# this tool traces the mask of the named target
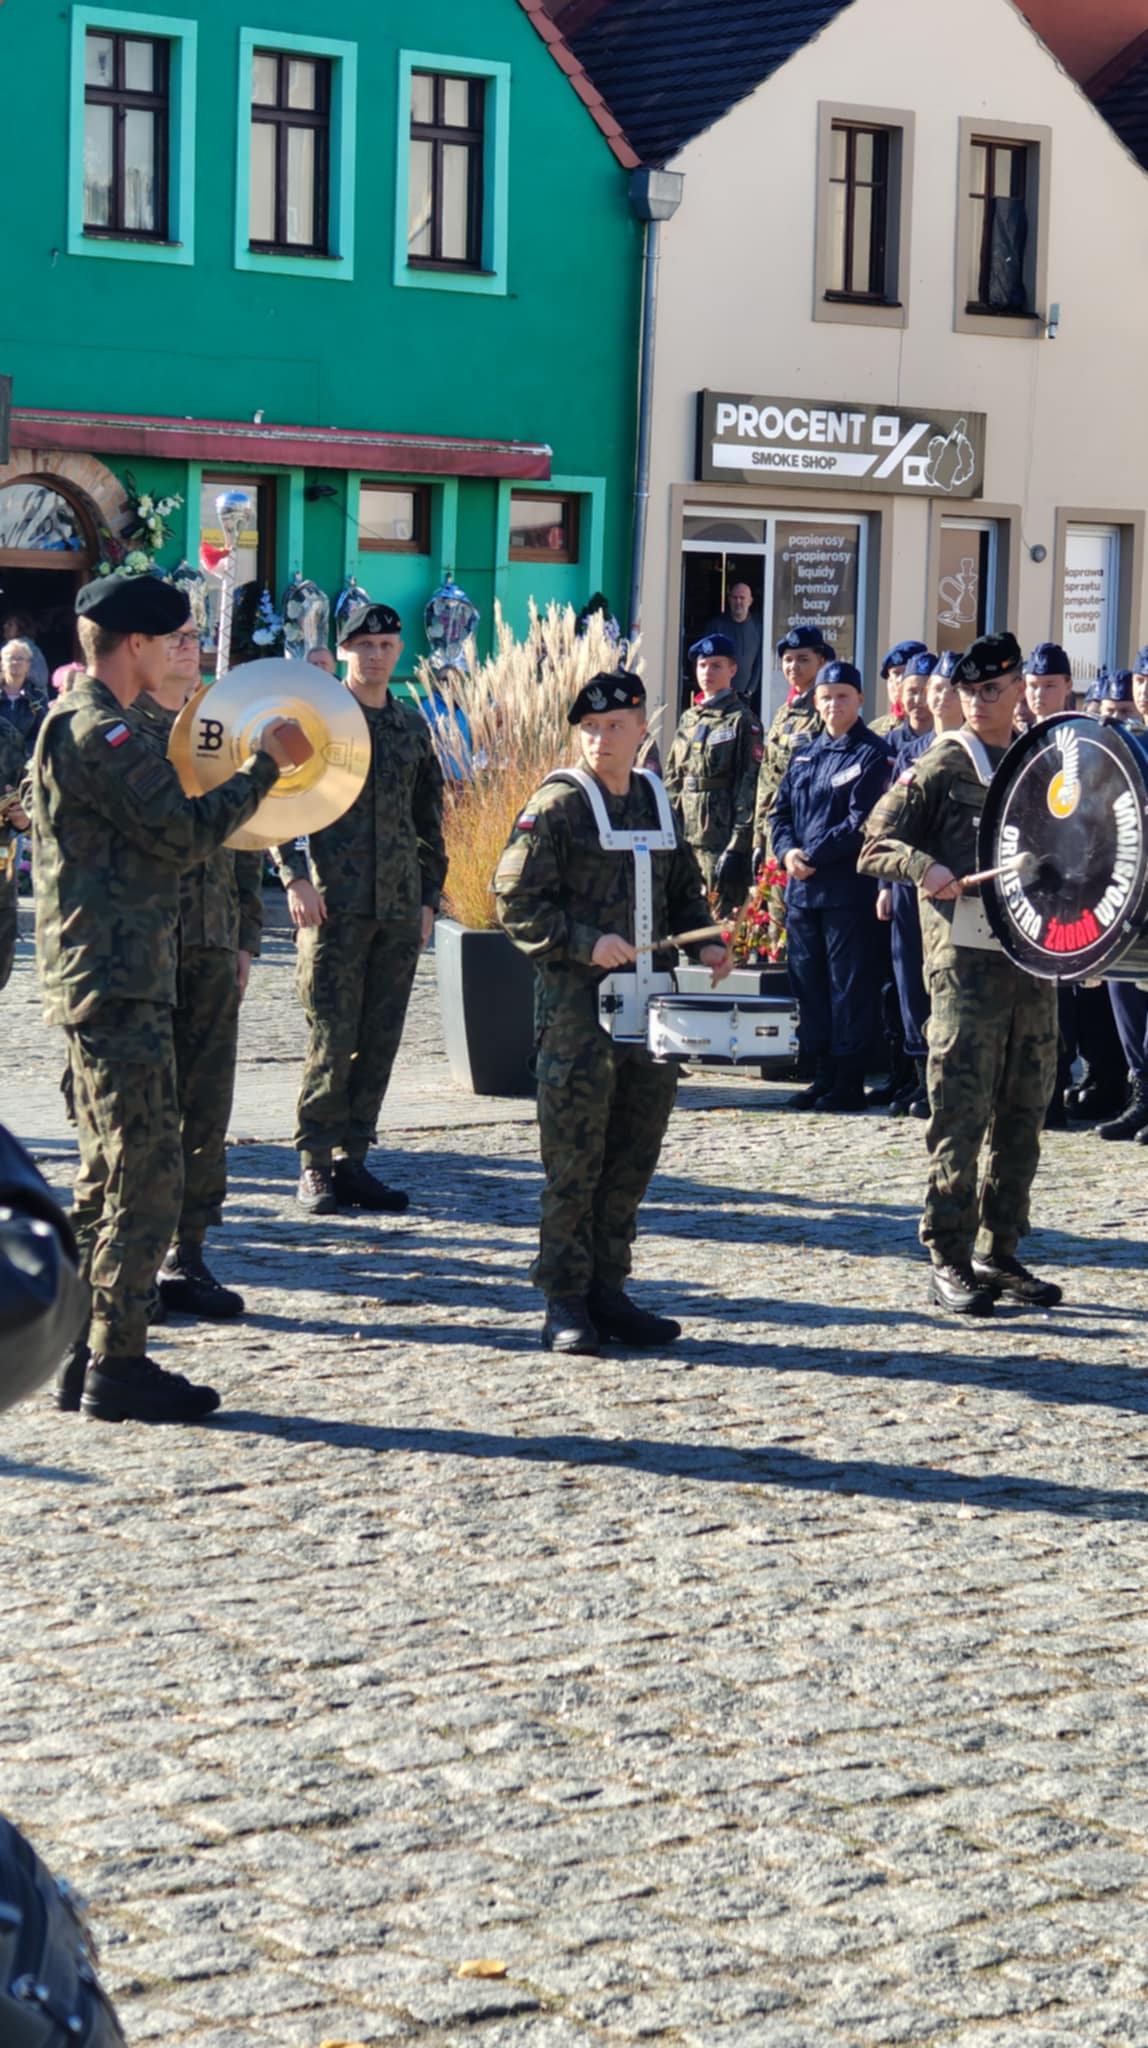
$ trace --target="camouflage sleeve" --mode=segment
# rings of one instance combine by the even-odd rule
[[[859,872],[884,882],[901,881],[919,884],[936,857],[928,849],[935,833],[936,784],[921,783],[914,768],[906,769],[876,804],[864,826],[864,841],[857,864]]]
[[[239,903],[238,949],[256,957],[260,954],[264,917],[262,886],[264,856],[263,851],[235,851],[234,867]]]
[[[765,738],[757,782],[753,824],[753,845],[764,846],[769,842],[769,822],[786,764],[784,750],[778,745],[774,726]]]
[[[255,809],[277,779],[279,771],[270,756],[260,752],[213,792],[193,799],[185,796],[173,766],[126,720],[108,714],[89,724],[78,736],[70,722],[47,720],[44,745],[61,786],[102,815],[127,839],[159,863],[180,870],[207,858]],[[45,755],[37,750],[37,778]]]
[[[444,785],[441,767],[429,733],[424,729],[425,751],[415,782],[412,798],[412,814],[418,840],[418,855],[421,878],[421,898],[423,906],[437,911],[441,902],[441,891],[447,875],[448,862],[443,835],[443,815]]]
[[[533,960],[576,961],[589,966],[594,946],[603,935],[601,930],[575,922],[568,914],[563,876],[570,854],[570,833],[558,805],[535,809],[536,797],[518,819],[492,879],[499,922],[516,947]]]
[[[663,771],[663,781],[676,813],[685,770],[684,764],[689,748],[689,740],[683,737],[679,728],[674,737]]]
[[[735,781],[732,830],[728,850],[746,854],[755,843],[754,826],[759,776],[763,761],[764,747],[762,730],[756,718],[747,715],[738,721],[736,777]]]
[[[306,849],[295,840],[274,846],[270,850],[278,878],[285,889],[292,881],[310,879],[310,870]]]

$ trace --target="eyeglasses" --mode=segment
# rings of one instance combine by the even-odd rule
[[[997,702],[1004,691],[1015,683],[1017,677],[1007,677],[998,682],[988,682],[976,684],[959,681],[956,686],[959,694],[963,697],[976,698],[988,705]]]
[[[200,643],[199,636],[196,631],[188,631],[168,635],[168,644],[173,650],[188,647],[199,647]]]

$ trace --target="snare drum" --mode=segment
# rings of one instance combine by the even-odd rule
[[[711,994],[674,994],[654,996],[648,1007],[648,1048],[658,1061],[688,1060],[691,1065],[757,1065],[766,1060],[789,1060],[797,1055],[797,1024],[795,1007],[783,998],[730,996],[719,991]]]

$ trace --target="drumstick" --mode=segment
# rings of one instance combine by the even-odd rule
[[[997,868],[972,874],[961,879],[960,886],[962,890],[991,881],[1003,878],[1017,879],[1024,887],[1036,880],[1041,864],[1037,856],[1028,852],[1022,852],[1011,857]]]
[[[668,936],[635,948],[636,953],[641,953],[662,950],[671,947],[680,947],[712,940],[721,940],[728,945],[728,927],[714,925],[709,927]]]

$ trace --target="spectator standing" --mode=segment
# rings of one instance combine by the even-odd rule
[[[0,716],[17,730],[23,743],[25,755],[30,754],[43,717],[43,706],[28,685],[33,651],[29,642],[21,639],[7,641],[0,651]]]
[[[736,692],[744,698],[758,717],[762,714],[761,692],[762,686],[763,630],[760,620],[753,616],[754,595],[749,583],[739,579],[728,588],[724,610],[708,622],[705,636],[724,635],[732,641],[737,669]]]

